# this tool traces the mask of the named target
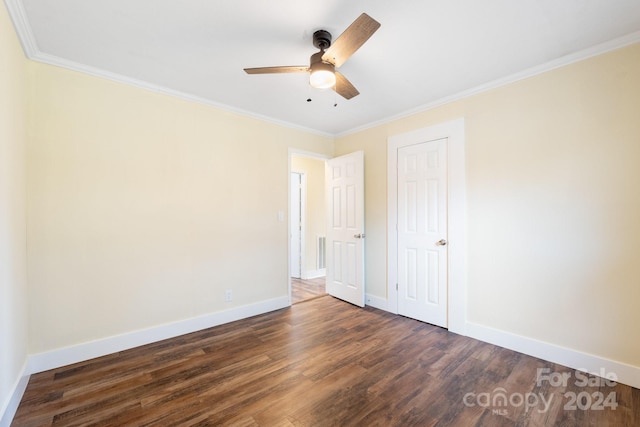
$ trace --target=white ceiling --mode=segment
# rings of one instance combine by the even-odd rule
[[[636,0],[358,0],[343,1],[335,0],[179,0],[5,0],[30,58],[64,66],[193,99],[327,135],[341,135],[466,94],[483,87],[517,78],[601,51],[640,40],[640,2]],[[330,31],[335,39],[364,11],[383,25],[340,70],[362,94],[348,101],[327,90],[310,89],[307,74],[246,75],[243,67],[306,65],[314,52],[312,33],[320,28]]]

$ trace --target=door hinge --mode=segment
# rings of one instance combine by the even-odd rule
[[[398,290],[398,283],[396,283],[396,290]]]

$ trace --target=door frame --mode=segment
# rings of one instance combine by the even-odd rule
[[[326,162],[328,159],[332,158],[332,156],[303,150],[294,148],[288,148],[287,181],[287,272],[288,300],[290,306],[292,303],[291,266],[291,229],[289,217],[291,210],[291,180],[292,166],[292,158],[293,156],[310,158]]]
[[[397,226],[397,168],[398,148],[447,137],[448,153],[448,193],[447,197],[448,209],[447,213],[448,219],[448,296],[447,319],[448,328],[451,332],[466,335],[467,294],[466,289],[466,192],[465,169],[465,140],[464,119],[460,118],[440,124],[427,127],[388,138],[388,164],[387,168],[388,190],[388,222],[387,226],[388,234],[387,257],[388,261],[387,294],[387,310],[398,315],[398,296],[397,285],[398,281],[397,250],[398,239]]]
[[[306,231],[306,199],[307,195],[306,192],[307,188],[306,173],[293,171],[290,174],[290,186],[291,184],[291,178],[293,174],[299,175],[299,183],[300,187],[299,194],[300,202],[298,211],[299,215],[299,246],[300,244],[299,253],[299,267],[300,279],[303,279],[303,266],[306,259],[305,247],[306,243],[305,237]],[[291,203],[289,203],[289,232],[290,240],[293,233],[291,221],[293,212],[293,207]],[[291,270],[293,260],[290,260],[290,268],[289,273],[291,277],[294,277]],[[290,189],[289,198],[291,199],[292,194]],[[289,252],[293,255],[293,250]]]

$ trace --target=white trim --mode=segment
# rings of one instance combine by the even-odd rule
[[[635,366],[601,357],[512,333],[471,322],[466,322],[464,329],[468,337],[534,357],[574,369],[586,372],[597,374],[604,372],[605,374],[612,373],[616,375],[617,381],[635,388],[640,388],[640,367]],[[393,313],[395,312],[389,309],[388,301],[373,295],[366,295],[366,305]]]
[[[306,221],[307,189],[307,174],[303,172],[299,172],[300,176],[300,183],[301,187],[300,196],[300,256],[300,277],[303,279],[306,262],[307,264],[306,237],[307,228]]]
[[[388,311],[397,314],[397,235],[397,152],[400,147],[448,137],[448,239],[449,243],[448,248],[448,330],[465,336],[466,316],[466,200],[464,130],[464,120],[462,118],[388,138],[388,165],[387,169],[388,179],[388,232],[387,261],[388,265],[387,302]]]
[[[201,316],[106,338],[54,350],[29,356],[27,366],[26,373],[32,374],[64,366],[136,347],[227,323],[288,307],[290,305],[287,297],[280,297]]]
[[[29,379],[29,375],[26,374],[27,364],[25,361],[20,375],[13,387],[11,393],[0,409],[0,427],[9,427],[14,417],[20,402],[26,389]]]
[[[313,159],[325,161],[332,158],[332,155],[325,154],[309,151],[293,148],[289,148],[288,150],[289,158],[293,157],[292,156],[313,158]],[[292,172],[291,170],[288,172]]]
[[[589,58],[622,48],[640,42],[640,31],[638,31],[588,48],[527,69],[480,85],[434,101],[376,121],[368,123],[334,135],[335,138],[340,138],[411,116],[433,109],[446,104],[466,98],[544,73],[585,60]]]
[[[614,373],[617,377],[617,381],[636,388],[640,388],[640,367],[634,366],[560,346],[478,324],[468,321],[466,329],[468,336],[476,339],[545,360],[578,370],[597,374],[603,371],[607,373]]]
[[[27,57],[32,60],[69,69],[148,90],[207,105],[282,126],[318,135],[336,139],[420,113],[457,100],[465,98],[568,65],[640,42],[640,31],[636,32],[611,40],[527,69],[460,92],[408,110],[395,115],[334,134],[298,125],[209,100],[190,94],[145,82],[125,76],[44,53],[40,51],[21,0],[4,0],[20,41]]]
[[[322,269],[305,271],[302,272],[302,277],[300,277],[304,280],[308,280],[322,277],[326,276],[326,268]]]
[[[299,210],[296,212],[299,213],[299,229],[298,233],[300,238],[299,241],[300,246],[298,253],[298,268],[296,271],[301,279],[304,279],[304,273],[303,268],[306,262],[305,255],[305,248],[306,242],[305,238],[306,226],[306,212],[305,208],[306,202],[306,173],[295,170],[290,171],[290,186],[296,182],[291,183],[291,179],[294,175],[298,175],[299,189]],[[293,215],[295,210],[293,205],[289,203],[288,220],[289,240],[293,240],[294,231],[292,221],[294,221]],[[288,273],[290,277],[297,277],[292,269],[293,265],[293,259],[290,259],[290,268]],[[291,251],[290,256],[294,253]],[[289,193],[291,197],[293,193]]]
[[[29,23],[22,1],[16,0],[3,0],[6,6],[25,54],[30,59],[32,59],[40,53],[30,24]]]
[[[166,87],[108,71],[55,56],[38,51],[32,55],[28,55],[31,60],[71,70],[120,83],[136,87],[142,89],[192,102],[203,104],[212,107],[281,126],[313,134],[330,138],[335,136],[329,133],[299,125],[260,114],[214,101],[181,91],[172,89]]]
[[[365,294],[365,304],[368,306],[378,309],[386,311],[390,311],[388,308],[388,300],[374,295],[369,294]],[[398,313],[393,313],[396,314]]]

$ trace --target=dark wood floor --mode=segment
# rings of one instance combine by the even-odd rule
[[[326,294],[325,285],[325,277],[319,277],[321,278],[309,279],[305,279],[291,278],[292,292],[292,304],[294,304],[321,296]]]
[[[32,376],[14,420],[14,426],[82,425],[119,426],[126,425],[193,426],[216,425],[253,426],[513,426],[640,426],[640,391],[624,385],[576,386],[577,373],[571,369],[448,332],[440,328],[371,308],[360,309],[326,295],[277,311]],[[566,386],[536,381],[538,368],[548,368],[548,376],[565,374],[571,377]],[[599,411],[590,400],[599,393],[605,396],[615,393],[615,411],[605,402]],[[579,406],[592,408],[572,410],[570,393],[585,393]],[[550,402],[546,410],[542,402],[527,409],[520,397],[533,403],[534,394]],[[504,406],[499,398],[502,393],[508,400]]]

